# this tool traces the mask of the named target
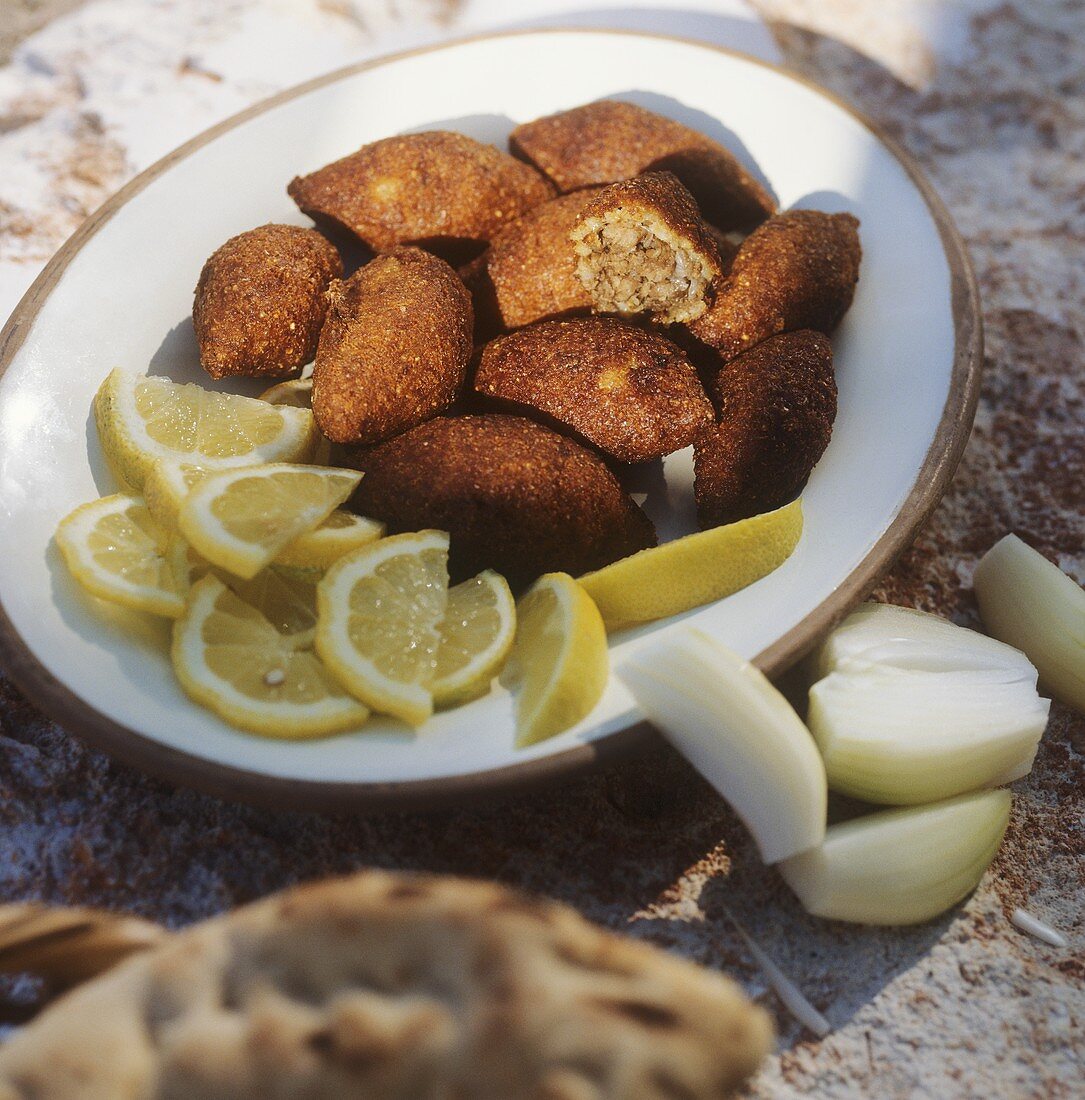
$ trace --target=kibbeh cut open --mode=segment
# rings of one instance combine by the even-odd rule
[[[327,311],[326,292],[333,279],[342,276],[342,264],[336,248],[315,230],[289,225],[269,224],[235,235],[218,248],[204,264],[194,293],[193,318],[201,365],[214,380],[230,376],[259,376],[282,377],[295,373],[313,358]]]
[[[358,512],[384,522],[391,533],[434,528],[450,534],[450,575],[457,582],[488,568],[500,572],[514,589],[522,589],[543,573],[557,571],[578,575],[656,544],[652,522],[628,496],[604,461],[582,446],[530,420],[502,414],[438,417],[353,458],[353,464],[365,474],[351,504]]]
[[[605,187],[584,206],[570,235],[577,258],[576,272],[597,311],[625,315],[646,313],[659,323],[691,322],[702,315],[713,301],[715,284],[723,275],[717,244],[701,218],[696,202],[676,176],[669,172],[653,172]]]
[[[700,437],[695,446],[695,497],[700,527],[708,529],[772,510],[789,502],[801,491],[829,443],[837,408],[837,393],[830,340],[823,334],[808,329],[771,337],[720,367],[709,388],[719,414],[718,424]]]
[[[474,382],[476,392],[542,415],[549,421],[571,431],[608,456],[622,463],[647,462],[688,446],[713,423],[715,414],[693,366],[680,349],[661,335],[612,318],[588,317],[541,322],[495,340],[484,349]]]
[[[743,242],[716,294],[712,308],[688,325],[693,335],[718,351],[726,361],[775,334],[810,328],[828,334],[833,331],[852,303],[859,275],[861,248],[858,235],[858,219],[847,213],[830,214],[815,210],[792,210],[769,219]]]
[[[452,131],[431,131],[380,139],[306,176],[294,178],[287,190],[301,210],[320,224],[331,225],[355,235],[375,252],[387,251],[400,244],[414,244],[460,263],[472,258],[504,226],[556,193],[554,187],[538,171],[492,146]]]
[[[472,347],[473,312],[469,293],[451,267],[441,259],[418,248],[402,247],[375,259],[345,280],[330,285],[328,317],[320,336],[313,376],[312,408],[320,429],[333,442],[344,444],[373,444],[412,427],[450,406],[462,388]]]
[[[563,192],[621,181],[643,173],[666,170],[674,173],[694,196],[705,218],[723,230],[753,226],[775,212],[775,202],[766,189],[747,171],[729,150],[700,132],[635,104],[613,100],[600,100],[518,126],[510,133],[510,147],[516,155],[540,169]]]

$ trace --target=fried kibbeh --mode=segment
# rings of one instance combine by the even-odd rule
[[[714,411],[695,370],[681,350],[664,337],[613,318],[589,317],[541,322],[495,340],[484,349],[475,379],[475,391],[543,414],[550,421],[573,432],[605,454],[625,464],[654,460],[689,445],[714,423]]]
[[[750,175],[726,148],[699,132],[662,115],[623,101],[601,100],[517,126],[510,136],[510,146],[515,155],[538,167],[563,193],[594,185],[615,183],[649,171],[672,171],[693,194],[705,218],[723,230],[756,225],[775,211],[775,201],[762,185]]]
[[[725,361],[774,335],[804,328],[830,334],[851,305],[859,275],[861,252],[857,219],[849,213],[829,214],[814,210],[792,210],[769,219],[743,242],[711,308],[688,326],[693,335],[718,351]]]
[[[593,302],[576,273],[576,258],[570,244],[570,236],[581,210],[598,189],[594,189],[557,197],[530,210],[498,234],[480,259],[474,263],[466,281],[479,302],[479,308],[490,313],[495,331],[519,328],[538,320],[589,312]]]
[[[491,567],[518,590],[545,572],[583,573],[655,544],[655,534],[650,520],[628,496],[603,460],[576,442],[525,418],[501,414],[436,418],[353,458],[365,475],[352,503],[360,513],[384,521],[391,533],[434,528],[450,533],[450,573],[455,582]]]
[[[830,340],[821,332],[801,330],[771,337],[721,367],[710,388],[719,413],[719,423],[699,439],[695,446],[695,496],[700,526],[706,530],[778,508],[793,499],[801,491],[829,442],[838,404]]]
[[[385,138],[366,145],[354,153],[290,183],[287,191],[302,211],[319,223],[331,223],[352,233],[378,253],[402,244],[416,244],[456,262],[463,262],[482,249],[501,228],[556,193],[554,187],[538,171],[494,147],[451,131],[432,131]]]
[[[604,188],[584,206],[571,233],[578,277],[599,312],[626,314],[648,313],[659,323],[690,322],[703,314],[713,299],[715,283],[723,276],[717,244],[706,228],[693,197],[672,172],[652,172]]]
[[[220,246],[204,264],[195,291],[192,317],[202,366],[214,380],[229,376],[286,376],[294,373],[313,358],[327,311],[326,292],[332,280],[342,275],[342,264],[337,249],[315,230],[289,225],[269,224],[237,235]]]
[[[447,262],[418,248],[403,247],[376,258],[345,281],[334,281],[330,287],[328,316],[320,336],[313,375],[312,405],[318,426],[335,443],[373,444],[412,427],[450,406],[462,387],[472,347],[473,314],[470,294]]]

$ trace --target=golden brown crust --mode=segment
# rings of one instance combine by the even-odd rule
[[[448,263],[418,248],[399,248],[372,261],[345,281],[334,282],[329,290],[330,308],[319,343],[313,377],[312,406],[318,424],[325,435],[336,443],[375,443],[414,426],[450,406],[462,386],[472,346],[473,317],[470,295]]]
[[[719,424],[700,438],[695,447],[695,496],[702,529],[726,524],[783,506],[800,492],[829,442],[838,402],[830,340],[820,332],[802,330],[772,337],[722,366],[709,388],[719,411]]]
[[[513,416],[492,414],[438,418],[356,457],[355,465],[366,473],[352,503],[360,513],[385,521],[390,532],[436,528],[450,533],[450,572],[455,580],[469,577],[486,568],[498,570],[516,589],[524,586],[546,571],[562,571],[578,575],[655,544],[652,523],[623,490],[603,460],[575,442],[529,420]]]
[[[497,149],[455,132],[433,131],[387,138],[364,146],[356,152],[303,177],[295,177],[287,191],[302,210],[317,221],[328,220],[353,233],[375,251],[386,251],[400,244],[415,244],[458,261],[477,251],[504,226],[554,194],[553,186],[537,171]]]
[[[676,174],[695,197],[705,218],[724,230],[757,224],[775,211],[775,201],[728,150],[700,132],[638,106],[620,101],[602,100],[517,126],[509,137],[514,154],[535,165],[551,179],[562,192],[623,180],[649,171],[668,170]]]
[[[581,210],[570,236],[577,256],[577,274],[598,311],[628,314],[646,312],[661,323],[687,321],[701,315],[711,302],[722,268],[716,241],[702,219],[695,200],[672,172],[652,172],[602,188]]]
[[[755,1071],[772,1044],[772,1024],[731,979],[650,946],[594,927],[566,906],[533,899],[494,884],[444,877],[366,871],[347,878],[301,886],[193,927],[67,996],[0,1048],[0,1095],[39,1100],[163,1100],[370,1097],[388,1100],[465,1097],[481,1100],[726,1100]]]
[[[338,251],[315,230],[290,225],[268,224],[235,236],[222,245],[204,264],[195,292],[192,316],[203,368],[215,379],[227,376],[285,376],[295,372],[312,359],[327,310],[325,293],[331,281],[343,274]]]
[[[851,304],[858,279],[861,256],[857,220],[852,214],[828,214],[813,210],[794,210],[775,216],[754,231],[742,244],[710,310],[690,324],[690,331],[699,339],[718,350],[723,359],[729,359],[772,335],[804,328],[831,333]]]
[[[540,413],[622,463],[649,461],[688,446],[713,423],[713,409],[692,365],[680,349],[662,336],[611,318],[590,317],[563,321],[542,322],[496,340],[485,348],[475,379],[475,391]]]
[[[576,260],[570,241],[570,235],[580,212],[597,190],[593,190],[558,197],[536,207],[503,230],[494,238],[484,256],[473,265],[467,280],[482,310],[489,304],[495,328],[514,329],[542,319],[590,311],[592,302],[576,273]]]

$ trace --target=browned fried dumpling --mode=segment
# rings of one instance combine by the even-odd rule
[[[465,579],[488,567],[496,570],[518,589],[546,571],[564,571],[576,576],[655,544],[655,533],[648,518],[627,495],[603,460],[573,441],[521,417],[493,414],[437,418],[356,457],[356,465],[366,473],[352,503],[361,513],[386,522],[390,533],[432,528],[450,533],[450,572],[454,580]]]
[[[706,136],[675,121],[635,105],[619,101],[602,100],[520,125],[509,135],[512,152],[541,169],[563,193],[592,185],[613,183],[648,171],[671,170],[693,194],[705,218],[722,229],[750,226],[762,221],[776,209],[773,199],[728,150]]]
[[[541,412],[552,421],[572,431],[619,462],[634,463],[658,458],[687,446],[713,424],[713,410],[694,368],[681,350],[664,337],[613,318],[589,317],[571,320],[541,322],[495,340],[484,349],[474,382],[477,392]]]
[[[472,345],[473,316],[470,295],[448,263],[420,249],[403,247],[378,257],[345,281],[334,282],[328,292],[330,303],[327,320],[320,336],[313,377],[312,406],[318,424],[327,437],[337,443],[375,443],[426,420],[451,404],[463,383]]]
[[[375,251],[386,251],[400,244],[415,244],[459,261],[480,250],[502,227],[555,194],[552,185],[535,170],[498,149],[455,132],[435,131],[391,137],[363,146],[360,150],[307,176],[294,178],[287,191],[304,212],[319,222],[330,222],[351,232]]]
[[[576,259],[570,241],[570,235],[580,212],[596,190],[560,196],[536,207],[505,228],[495,237],[482,257],[472,263],[464,278],[475,297],[477,308],[489,316],[493,330],[517,328],[540,319],[589,311],[593,302],[576,273]]]
[[[269,224],[237,235],[218,248],[205,263],[195,291],[193,321],[203,368],[215,379],[233,375],[256,376],[284,376],[295,372],[312,359],[327,310],[325,293],[332,280],[342,275],[342,265],[337,250],[315,230],[289,225]]]
[[[809,329],[772,337],[722,366],[710,387],[719,412],[719,424],[700,438],[695,447],[695,495],[700,525],[705,528],[721,525],[780,507],[797,496],[829,442],[838,404],[831,345],[827,337]]]
[[[702,220],[693,197],[671,172],[648,173],[605,188],[587,203],[579,215],[571,235],[577,259],[577,274],[597,310],[626,314],[648,313],[660,323],[688,322],[700,316],[709,305],[722,270],[717,245]]]
[[[858,279],[861,256],[857,219],[848,213],[828,214],[813,210],[794,210],[773,217],[755,230],[742,244],[710,310],[690,324],[690,331],[699,339],[718,350],[723,359],[729,359],[774,334],[805,328],[831,333],[850,306]]]

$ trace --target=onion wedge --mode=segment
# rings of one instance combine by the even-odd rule
[[[811,686],[808,724],[822,753],[831,789],[879,804],[908,805],[930,802],[1016,779],[1029,771],[1048,717],[1049,703],[1036,693],[1037,671],[1023,654],[1009,646],[934,616],[907,609],[869,603],[848,618],[820,649],[815,664],[824,676]]]
[[[730,804],[752,834],[765,863],[773,863],[819,844],[825,833],[827,791],[825,770],[812,737],[785,699],[754,666],[703,632],[690,628],[662,644],[643,649],[617,670],[620,677],[650,720]]]
[[[1012,795],[1003,789],[973,793],[925,806],[883,811],[829,827],[822,845],[779,864],[779,871],[809,913],[825,918],[877,925],[907,925],[932,919],[964,898],[976,887],[998,850],[1008,822]]]
[[[980,561],[974,576],[974,587],[984,625],[995,637],[1022,650],[1037,667],[1042,683],[1060,699],[1085,713],[1085,589],[1015,535],[1010,534],[1001,539]]]

